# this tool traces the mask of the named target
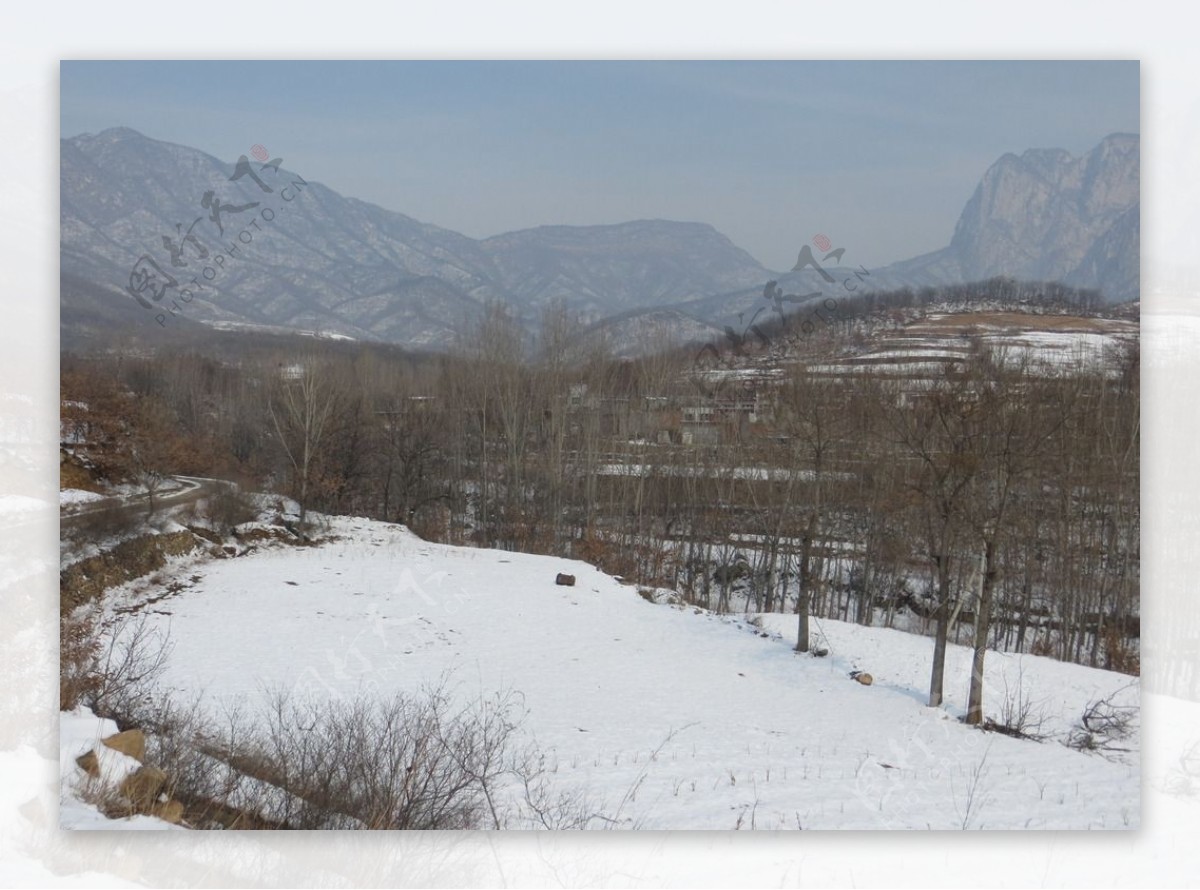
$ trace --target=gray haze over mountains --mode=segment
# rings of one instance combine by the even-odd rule
[[[768,270],[712,227],[703,223],[644,220],[604,226],[544,226],[477,240],[332,191],[271,158],[226,163],[198,150],[154,140],[128,129],[118,128],[61,141],[61,314],[64,344],[104,333],[114,326],[178,327],[194,323],[316,331],[432,349],[444,348],[494,300],[505,300],[532,331],[544,308],[558,299],[593,323],[636,324],[637,315],[646,312],[685,341],[715,335],[739,313],[763,307],[763,286],[772,279],[800,295],[833,290],[813,267],[792,273]],[[858,290],[959,283],[1003,275],[1023,280],[1051,280],[1100,291],[1110,303],[1138,297],[1139,137],[1115,133],[1082,158],[1051,148],[1004,155],[986,171],[945,249],[857,276]],[[841,278],[856,267],[853,243],[813,248],[813,256]]]

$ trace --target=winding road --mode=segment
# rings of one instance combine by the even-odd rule
[[[149,495],[142,493],[128,496],[108,496],[75,509],[60,508],[60,528],[65,532],[68,528],[80,526],[100,512],[132,522],[144,519],[147,514]],[[164,511],[171,512],[218,492],[224,487],[235,487],[235,483],[206,477],[172,476],[171,479],[181,483],[181,487],[155,494],[155,516],[162,516]]]

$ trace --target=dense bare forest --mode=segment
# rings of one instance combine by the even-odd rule
[[[978,313],[981,292],[959,289],[832,304],[826,313],[730,328],[724,342],[673,349],[667,330],[645,329],[644,358],[619,360],[603,331],[588,331],[561,306],[546,310],[533,343],[505,308],[497,304],[450,355],[421,356],[380,345],[242,334],[215,338],[202,346],[63,354],[61,379],[67,467],[86,461],[102,479],[137,482],[151,492],[167,473],[213,476],[294,497],[301,506],[300,536],[309,510],[402,522],[429,540],[581,558],[644,588],[646,597],[670,597],[715,611],[798,612],[797,649],[808,650],[809,616],[901,627],[936,637],[930,704],[941,701],[940,662],[947,640],[975,645],[980,677],[984,648],[1024,651],[1135,674],[1139,663],[1139,358],[1135,344],[1108,349],[1101,360],[1048,371],[1024,353],[964,322],[955,332],[959,351],[918,367],[857,360],[880,336],[965,300]],[[1020,289],[992,281],[982,292],[991,306],[1044,314],[1089,313],[1089,296],[1039,290],[1034,306]],[[974,682],[969,722],[981,720]]]

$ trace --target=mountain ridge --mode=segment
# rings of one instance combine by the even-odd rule
[[[476,239],[306,180],[277,161],[226,163],[207,153],[120,127],[61,140],[61,253],[63,330],[102,329],[104,317],[127,326],[134,306],[134,266],[176,282],[159,296],[141,291],[144,324],[197,322],[283,326],[432,349],[446,348],[496,300],[505,301],[529,331],[547,305],[560,301],[590,323],[642,312],[674,311],[689,327],[721,329],[727,316],[762,305],[763,287],[769,279],[807,295],[830,287],[815,268],[773,273],[707,222],[645,219],[593,226],[543,225]],[[1112,134],[1079,158],[1059,148],[1004,154],[985,172],[945,248],[857,276],[871,289],[958,283],[1003,275],[1090,288],[1101,282],[1110,301],[1137,296],[1140,138],[1134,134]],[[842,276],[841,256],[824,262]],[[254,232],[242,226],[256,212]],[[197,283],[180,303],[187,280]]]

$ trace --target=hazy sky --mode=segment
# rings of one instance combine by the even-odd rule
[[[1053,146],[1082,154],[1111,132],[1139,132],[1139,64],[1135,62],[63,62],[61,68],[61,132],[64,137],[126,125],[154,138],[195,147],[230,162],[260,143],[300,175],[344,193],[477,238],[542,224],[598,224],[652,218],[709,222],[771,269],[790,268],[801,245],[820,232],[847,249],[846,260],[877,266],[940,248],[949,242],[956,220],[986,168],[1005,152]]]

